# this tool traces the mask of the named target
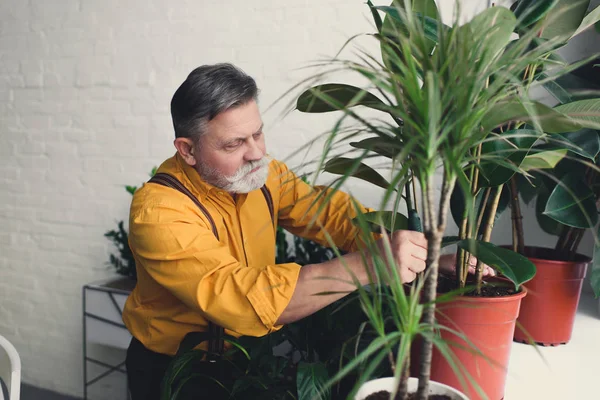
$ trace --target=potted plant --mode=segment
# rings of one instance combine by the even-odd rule
[[[425,399],[429,393],[430,378],[468,392],[469,398],[502,398],[510,346],[521,299],[525,294],[521,285],[535,275],[535,266],[521,255],[488,242],[502,192],[502,184],[491,185],[482,175],[486,165],[506,166],[506,152],[487,148],[487,143],[507,140],[491,132],[517,114],[538,126],[539,120],[568,118],[538,106],[525,97],[520,73],[549,51],[547,45],[534,46],[536,35],[526,32],[513,42],[510,37],[520,21],[508,8],[496,7],[486,10],[461,27],[456,19],[451,27],[440,24],[435,1],[414,2],[398,0],[388,7],[375,7],[369,2],[378,32],[374,36],[381,48],[381,61],[367,53],[359,54],[359,62],[335,59],[333,71],[354,71],[369,82],[365,88],[333,83],[315,85],[298,97],[297,108],[304,112],[342,111],[343,115],[329,135],[321,158],[324,171],[342,175],[333,187],[338,188],[349,176],[363,179],[385,189],[382,208],[391,200],[394,206],[391,213],[362,216],[359,220],[365,230],[375,220],[389,228],[415,228],[416,192],[420,190],[424,232],[428,240],[427,273],[406,293],[399,277],[389,271],[381,259],[387,255],[375,256],[376,273],[370,291],[357,286],[363,307],[378,338],[337,374],[336,379],[362,364],[369,372],[384,360],[390,361],[394,375],[390,391],[404,399],[408,394],[411,343],[419,336],[423,339],[417,362],[419,373],[416,398]],[[456,186],[463,199],[459,237],[450,241],[458,246],[456,276],[438,297],[438,265],[451,197]],[[510,282],[510,286],[484,281],[482,262],[493,267]],[[392,178],[388,181],[362,161],[377,157]],[[466,252],[479,258],[474,282],[468,282],[468,262]],[[354,109],[358,105],[386,113],[388,117],[363,117]],[[393,331],[386,330],[384,305],[394,310],[392,318]],[[339,144],[349,144],[356,149],[356,153],[334,155]],[[407,201],[409,219],[396,214],[402,199]],[[441,174],[441,192],[436,199],[436,175]],[[432,344],[444,357],[438,357],[432,365]],[[348,120],[356,122],[359,127],[343,127]],[[367,372],[357,383],[357,389],[369,377]],[[371,135],[363,141],[352,141],[364,134]],[[538,129],[535,134],[536,139],[545,135]],[[453,289],[463,294],[453,298]],[[364,235],[363,239],[368,245],[370,236]],[[523,152],[524,143],[516,146]],[[387,15],[382,21],[379,11]],[[502,347],[502,354],[493,351]]]
[[[598,61],[598,54],[570,67],[556,52],[579,34],[600,20],[600,6],[588,13],[590,0],[530,1],[521,0],[514,3],[512,9],[522,22],[515,31],[519,35],[537,35],[534,46],[553,45],[543,57],[559,66],[552,75],[545,72],[543,63],[537,61],[529,65],[522,74],[523,86],[526,91],[542,85],[559,102],[551,111],[569,117],[558,123],[552,119],[539,121],[539,129],[548,134],[545,141],[537,140],[524,158],[525,151],[513,158],[513,165],[528,172],[528,176],[515,174],[504,183],[509,194],[513,229],[512,250],[528,257],[537,266],[537,275],[527,286],[529,294],[522,304],[515,335],[515,341],[545,345],[566,344],[570,339],[583,281],[590,259],[576,252],[586,230],[597,226],[598,204],[600,199],[598,157],[600,146],[597,129],[600,129],[600,108],[599,81],[591,82],[578,76],[582,69],[591,69]],[[558,237],[555,248],[526,247],[520,198],[529,203],[535,198],[537,220],[544,231]],[[501,135],[526,132],[532,127],[530,122],[520,120],[516,115],[508,120]],[[599,287],[600,277],[597,268],[592,274],[592,283]]]

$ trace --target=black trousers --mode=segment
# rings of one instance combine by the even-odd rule
[[[130,395],[132,400],[160,400],[161,384],[166,371],[172,357],[149,350],[137,339],[133,338],[127,350],[126,365]],[[204,399],[217,400],[229,399],[229,392],[214,381],[218,380],[226,389],[231,389],[233,382],[233,371],[217,370],[215,363],[203,362],[193,364],[193,372],[206,377],[195,378],[184,385],[178,400],[200,400]]]

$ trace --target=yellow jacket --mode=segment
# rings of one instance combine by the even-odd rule
[[[324,231],[328,232],[337,246],[346,251],[355,250],[357,230],[350,221],[355,215],[349,195],[339,192],[334,194],[318,217],[313,202],[322,188],[313,188],[303,182],[278,161],[272,161],[266,185],[272,196],[276,221],[273,225],[267,202],[260,190],[237,196],[236,201],[227,193],[203,181],[195,170],[176,155],[163,163],[157,171],[172,175],[193,193],[205,207],[216,224],[219,240],[213,234],[209,220],[187,196],[173,189],[152,183],[146,184],[135,192],[130,210],[129,241],[136,263],[138,281],[124,308],[123,320],[130,332],[148,348],[159,353],[174,355],[183,337],[189,332],[207,330],[208,318],[225,329],[226,334],[234,336],[261,336],[282,328],[275,323],[290,301],[298,278],[300,265],[293,263],[275,264],[275,234],[278,224],[289,231],[327,245]],[[316,217],[317,224],[309,224]]]

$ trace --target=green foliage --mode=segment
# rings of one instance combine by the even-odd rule
[[[132,252],[129,246],[128,237],[128,233],[124,226],[124,221],[120,220],[117,224],[117,229],[106,232],[104,236],[109,239],[118,250],[118,255],[110,254],[109,259],[109,264],[113,266],[118,274],[136,280],[137,276],[135,262]],[[132,186],[126,185],[125,189],[129,194],[133,195],[137,189],[137,186]],[[156,173],[157,167],[153,167],[149,175],[151,178]]]
[[[119,220],[117,230],[111,230],[106,232],[104,236],[111,240],[117,249],[118,251],[118,255],[110,254],[109,262],[115,269],[118,274],[137,280],[135,261],[128,243],[128,234],[124,227],[124,222]]]

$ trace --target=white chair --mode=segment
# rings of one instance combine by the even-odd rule
[[[20,396],[21,376],[21,363],[19,355],[14,346],[4,337],[0,335],[0,381],[3,381],[8,389],[8,398],[4,400],[19,400]],[[0,399],[3,399],[3,394],[1,386],[0,389]]]

